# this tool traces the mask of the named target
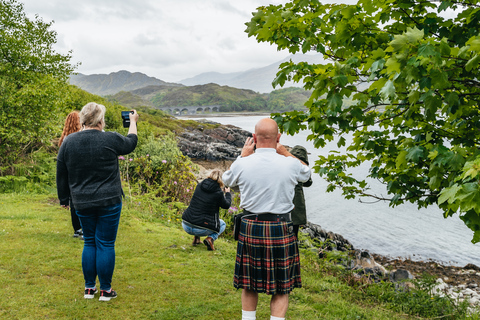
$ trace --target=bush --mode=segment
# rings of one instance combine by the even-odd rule
[[[186,204],[189,202],[196,185],[196,178],[194,174],[198,169],[196,165],[188,158],[184,156],[178,148],[173,134],[168,134],[159,138],[149,137],[147,141],[140,146],[126,158],[122,156],[119,159],[120,167],[122,178],[127,184],[129,196],[151,194],[168,202],[180,202]]]
[[[55,192],[56,180],[55,172],[56,163],[54,154],[43,151],[37,151],[28,155],[28,157],[23,158],[21,163],[13,164],[13,171],[10,166],[8,171],[12,171],[13,175],[8,175],[0,176],[0,193],[13,192],[21,192],[46,193]]]

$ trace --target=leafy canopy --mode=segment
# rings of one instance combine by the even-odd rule
[[[66,86],[66,80],[75,67],[69,63],[71,58],[70,54],[63,55],[55,52],[52,47],[56,42],[56,32],[50,30],[51,23],[46,23],[37,16],[32,21],[27,17],[23,9],[23,5],[15,0],[0,0],[0,155],[0,172],[13,163],[23,154],[27,153],[52,136],[52,127],[46,124],[57,117],[58,111],[62,109]]]
[[[261,42],[267,42],[292,53],[316,52],[323,55],[329,63],[316,64],[286,62],[282,65],[273,84],[282,86],[286,80],[302,81],[305,89],[313,91],[306,105],[309,111],[303,112],[294,111],[273,115],[282,130],[292,135],[305,128],[312,132],[309,137],[317,148],[325,146],[326,142],[336,139],[339,147],[345,145],[347,136],[353,137],[345,152],[335,152],[316,160],[315,170],[329,182],[328,191],[341,187],[345,197],[370,196],[390,201],[390,205],[395,206],[408,201],[423,207],[438,205],[447,217],[457,213],[474,234],[472,242],[480,242],[480,153],[478,147],[480,136],[479,102],[480,98],[480,36],[478,27],[480,18],[480,0],[439,1],[396,0],[358,1],[355,5],[335,4],[323,4],[315,0],[293,0],[285,5],[271,5],[258,8],[247,26],[246,32]],[[377,179],[386,185],[388,196],[384,197],[369,192],[367,178]],[[370,166],[367,177],[354,177],[347,169],[365,163]]]

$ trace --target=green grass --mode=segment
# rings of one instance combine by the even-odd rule
[[[58,205],[54,195],[34,195],[0,194],[0,283],[2,291],[0,298],[0,319],[241,319],[241,292],[232,287],[236,243],[223,237],[215,242],[216,251],[207,251],[204,245],[193,247],[191,243],[193,237],[186,234],[181,227],[179,219],[169,222],[160,218],[144,219],[144,213],[137,212],[138,206],[124,204],[116,246],[116,265],[112,284],[119,297],[109,302],[99,302],[97,298],[92,300],[83,299],[83,276],[81,268],[82,241],[73,238],[69,212]],[[287,319],[420,319],[391,311],[386,306],[366,299],[359,291],[323,271],[322,267],[312,255],[302,254],[302,276],[303,288],[294,290],[291,295]],[[269,295],[259,295],[257,319],[269,319]]]

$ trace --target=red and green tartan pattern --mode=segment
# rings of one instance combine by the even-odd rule
[[[243,218],[241,225],[237,247],[237,251],[234,280],[234,287],[252,290],[259,293],[265,293],[270,295],[277,294],[288,294],[296,287],[301,288],[300,263],[298,244],[296,238],[292,231],[292,222],[277,221],[256,221]]]

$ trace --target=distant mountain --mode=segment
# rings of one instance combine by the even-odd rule
[[[118,72],[114,72],[109,74],[96,74],[90,75],[78,74],[70,76],[70,83],[88,92],[102,96],[115,94],[121,91],[130,91],[149,86],[174,86],[178,87],[183,85],[175,83],[169,83],[153,77],[150,77],[142,73],[137,72],[133,73],[123,70]]]
[[[79,74],[70,76],[70,83],[77,86],[86,91],[95,94],[103,96],[114,95],[120,92],[130,92],[139,89],[154,92],[158,92],[160,87],[163,90],[188,86],[192,86],[203,85],[213,83],[223,86],[241,89],[251,90],[258,93],[269,93],[273,91],[272,83],[275,78],[280,64],[291,59],[295,63],[303,61],[317,64],[326,62],[321,54],[311,55],[298,54],[292,55],[283,60],[265,67],[252,69],[243,72],[227,73],[210,72],[200,74],[194,77],[180,81],[180,83],[169,83],[153,77],[138,72],[132,73],[124,70],[107,74],[97,74],[89,75]],[[302,87],[302,83],[286,82],[283,88],[292,87]]]
[[[204,84],[213,83],[219,84],[241,89],[248,89],[262,93],[268,93],[274,90],[271,84],[275,78],[281,63],[291,60],[296,63],[303,61],[311,63],[326,63],[321,54],[309,55],[297,54],[299,55],[292,55],[281,61],[262,68],[251,69],[243,72],[227,73],[226,74],[214,72],[203,73],[194,77],[186,79],[180,81],[181,84],[188,86],[200,85]],[[302,87],[302,83],[286,82],[284,87]],[[280,87],[276,87],[275,89],[280,89]]]

